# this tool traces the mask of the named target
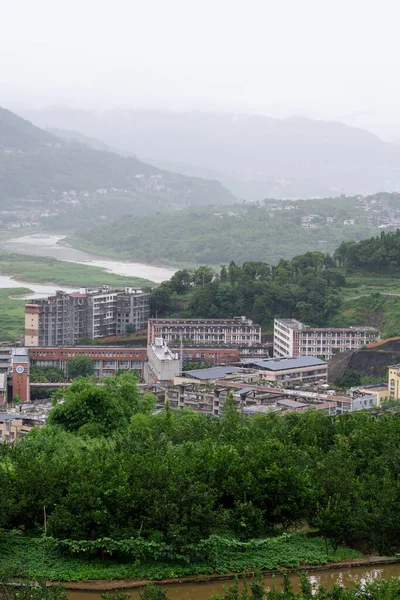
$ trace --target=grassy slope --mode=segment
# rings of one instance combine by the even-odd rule
[[[15,296],[28,294],[31,290],[22,287],[20,288],[0,289],[0,341],[19,341],[20,337],[24,329],[24,310],[25,300],[12,299],[8,297],[11,295]]]
[[[86,557],[72,557],[47,546],[46,550],[43,570],[43,543],[41,538],[30,537],[19,534],[3,534],[0,538],[0,568],[5,567],[14,575],[27,575],[33,579],[43,577],[48,580],[77,581],[92,579],[129,579],[140,578],[159,579],[194,574],[225,573],[261,569],[265,570],[274,569],[284,566],[295,568],[302,564],[317,565],[327,563],[323,538],[307,538],[301,535],[292,535],[289,539],[285,540],[271,538],[271,545],[261,551],[255,544],[253,550],[244,552],[225,552],[223,556],[218,556],[213,563],[201,562],[191,564],[175,562],[161,562],[143,563],[106,558],[102,562],[100,558]],[[329,555],[329,560],[335,562],[350,558],[359,558],[361,553],[345,548],[339,548],[335,554]]]
[[[365,325],[375,326],[381,330],[381,335],[385,338],[400,335],[400,277],[395,275],[362,274],[347,276],[348,286],[342,290],[343,304],[338,314],[330,322],[331,326],[342,326]]]

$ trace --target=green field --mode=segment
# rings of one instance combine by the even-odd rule
[[[17,254],[0,251],[0,273],[12,276],[19,280],[36,283],[55,283],[60,285],[81,287],[99,286],[104,284],[124,286],[142,287],[153,286],[154,283],[146,279],[131,277],[126,277],[110,273],[99,267],[89,266],[61,261],[48,257],[41,257]]]
[[[322,565],[328,562],[337,562],[342,560],[363,557],[360,553],[345,547],[339,547],[334,554],[331,549],[327,559],[325,545],[323,538],[308,538],[302,535],[296,534],[248,542],[249,550],[231,550],[223,552],[210,561],[198,561],[191,563],[181,560],[145,562],[114,557],[103,558],[84,555],[72,556],[53,547],[48,542],[45,547],[41,537],[31,537],[14,533],[4,534],[0,536],[0,568],[4,568],[13,576],[27,576],[31,579],[45,578],[46,580],[73,581],[104,579],[108,580],[145,578],[152,579],[176,578],[188,575],[235,572],[278,569],[282,567],[296,568],[303,564],[312,565]]]
[[[342,305],[337,315],[329,321],[329,326],[340,327],[363,325],[377,327],[381,332],[381,338],[400,336],[400,277],[393,275],[361,274],[357,276],[346,274],[347,286],[341,289]]]
[[[0,289],[0,342],[8,341],[12,342],[16,341],[20,341],[20,337],[23,333],[24,329],[24,309],[25,301],[10,298],[11,295],[15,296],[28,294],[32,291],[22,287],[18,288]]]

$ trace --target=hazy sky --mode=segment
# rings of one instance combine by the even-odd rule
[[[295,114],[342,119],[356,123],[400,123],[400,39],[399,32],[400,0],[38,0],[0,0],[0,104],[26,107],[55,104],[101,108],[120,107],[155,107],[233,110],[283,116]]]

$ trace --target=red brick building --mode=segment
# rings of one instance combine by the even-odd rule
[[[29,366],[30,360],[25,348],[16,348],[12,358],[12,390],[13,398],[18,396],[21,402],[30,402],[30,393]]]
[[[141,348],[107,347],[96,346],[78,347],[43,347],[29,348],[29,356],[31,363],[40,366],[54,366],[66,371],[68,360],[74,357],[83,355],[88,356],[94,363],[95,373],[97,377],[113,376],[120,369],[138,370],[141,371],[143,364],[147,359],[147,348]]]

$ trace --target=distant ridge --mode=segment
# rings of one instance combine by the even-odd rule
[[[140,156],[162,167],[179,170],[191,175],[199,175],[218,178],[238,196],[250,200],[260,200],[265,197],[293,198],[347,194],[368,194],[380,191],[400,191],[400,147],[387,143],[368,131],[338,122],[295,117],[279,119],[256,115],[217,114],[203,112],[174,112],[151,110],[114,110],[100,113],[62,108],[54,108],[26,113],[34,122],[72,130],[100,139],[111,147]]]
[[[217,181],[193,177],[161,169],[141,161],[133,156],[122,156],[105,148],[95,149],[86,144],[86,140],[62,139],[43,130],[6,109],[0,108],[0,203],[16,200],[23,201],[49,201],[58,200],[59,194],[67,190],[83,191],[91,193],[99,189],[114,188],[133,195],[134,202],[147,204],[150,200],[161,207],[165,204],[177,207],[184,206],[190,201],[191,205],[230,203],[235,201],[235,197]],[[147,182],[151,178],[160,180],[151,186]]]

